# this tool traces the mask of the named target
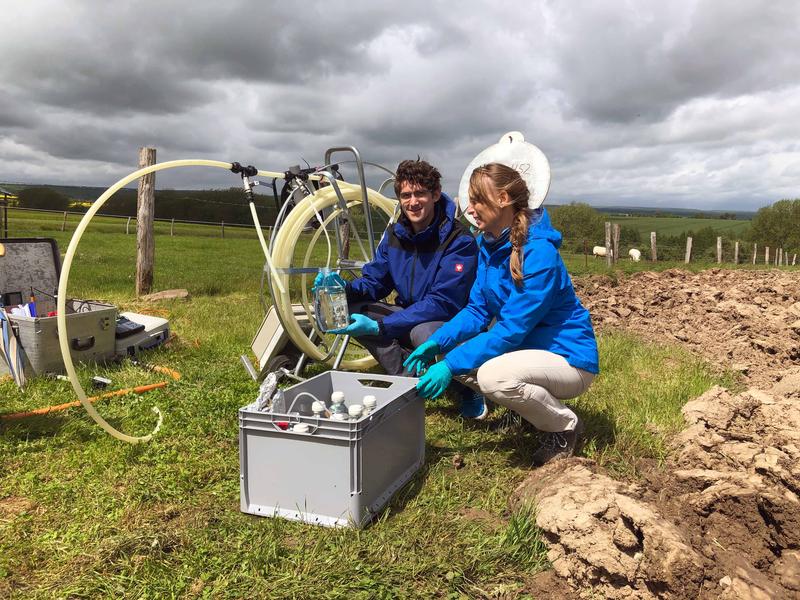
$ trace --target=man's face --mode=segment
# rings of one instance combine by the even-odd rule
[[[401,185],[399,196],[402,211],[410,222],[415,233],[418,233],[425,229],[432,222],[435,212],[435,204],[441,195],[440,191],[432,192],[417,184],[404,181]]]

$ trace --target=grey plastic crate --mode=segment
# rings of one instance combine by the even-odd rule
[[[38,315],[44,315],[56,309],[54,296],[57,288],[60,271],[60,257],[55,240],[47,238],[0,239],[5,251],[0,259],[0,293],[21,295],[24,302],[28,300],[32,287],[36,295]],[[67,326],[71,356],[75,362],[103,362],[115,356],[115,330],[117,309],[112,305],[94,301],[66,300]],[[9,315],[9,319],[18,336],[23,353],[26,377],[49,373],[61,373],[65,371],[58,338],[56,317],[26,317]],[[0,375],[8,372],[7,365],[0,359]]]
[[[281,414],[257,411],[249,406],[240,409],[241,512],[262,516],[277,517],[321,525],[363,527],[378,513],[398,490],[411,479],[424,462],[424,402],[415,394],[416,379],[383,375],[329,371],[285,390],[286,406],[295,405],[290,413]],[[335,390],[344,391],[347,405],[360,404],[364,395],[371,394],[377,398],[377,407],[371,414],[354,421],[336,421],[313,416],[311,412],[311,395],[330,406],[330,395]],[[310,425],[309,433],[294,432],[290,428],[299,421]]]

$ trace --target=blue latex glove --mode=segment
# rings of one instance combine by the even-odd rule
[[[408,357],[404,362],[403,365],[410,373],[418,375],[427,368],[430,364],[434,362],[436,356],[440,351],[439,345],[435,342],[429,340],[417,347]]]
[[[330,333],[345,334],[357,337],[368,335],[378,335],[379,331],[379,327],[378,322],[362,314],[355,313],[350,315],[351,323],[346,327],[341,329],[331,330]]]
[[[444,393],[445,389],[447,388],[453,377],[451,370],[443,360],[432,365],[419,380],[416,386],[419,395],[424,398],[429,399],[437,397]]]
[[[315,293],[317,288],[323,283],[324,277],[323,273],[319,272],[315,277],[311,289],[312,293]],[[343,287],[345,287],[346,283],[341,277],[338,273],[333,272],[328,275],[328,279],[333,282],[337,283]]]

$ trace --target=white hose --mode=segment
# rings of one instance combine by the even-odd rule
[[[258,218],[255,204],[251,202],[249,203],[252,217],[253,218],[258,238],[267,261],[267,263],[272,273],[273,280],[275,280],[282,294],[286,292],[271,259],[269,250],[261,228],[260,221]]]
[[[57,308],[57,323],[60,349],[68,377],[81,403],[91,418],[108,433],[117,439],[130,443],[148,442],[160,428],[163,420],[163,415],[156,406],[152,409],[158,416],[158,420],[153,430],[146,436],[136,437],[127,435],[114,428],[100,415],[89,401],[77,377],[69,347],[66,317],[67,284],[71,266],[81,238],[91,220],[113,194],[129,183],[145,175],[159,171],[183,166],[206,166],[230,170],[233,164],[219,161],[196,159],[187,159],[164,162],[140,169],[123,178],[106,190],[93,204],[79,223],[69,244],[63,263],[58,287]],[[268,262],[274,274],[276,274],[264,242],[259,223],[256,220],[256,227]],[[267,171],[258,171],[258,175],[266,177],[283,178],[285,174]]]

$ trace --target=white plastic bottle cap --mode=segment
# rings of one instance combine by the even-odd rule
[[[307,433],[309,430],[309,425],[306,423],[297,423],[293,426],[292,430],[295,432],[303,433]]]
[[[324,413],[326,408],[324,404],[325,403],[323,403],[319,401],[314,401],[312,404],[312,410],[313,414],[318,415]]]
[[[354,404],[349,407],[348,410],[350,417],[357,418],[361,416],[363,411],[362,405]]]
[[[372,410],[376,407],[377,401],[376,397],[373,395],[367,395],[363,397],[362,403],[365,409]]]
[[[345,399],[345,394],[341,391],[334,391],[331,395],[331,401],[333,404],[337,404],[344,403]]]
[[[334,420],[340,421],[344,421],[348,419],[348,415],[346,413],[340,412],[342,413],[333,413],[332,417],[330,417]]]

